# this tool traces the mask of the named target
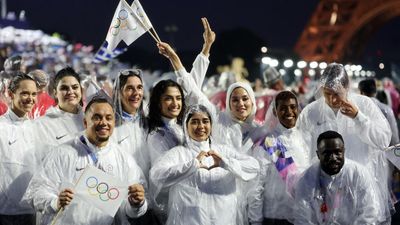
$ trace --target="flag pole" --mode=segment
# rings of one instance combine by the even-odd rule
[[[51,225],[55,225],[55,224],[58,219],[59,215],[62,215],[60,214],[64,211],[64,207],[63,207],[58,210],[56,215],[53,219],[51,223]],[[77,184],[78,184],[84,173],[88,167],[87,165],[85,169],[82,173],[75,184],[74,186],[75,188]]]

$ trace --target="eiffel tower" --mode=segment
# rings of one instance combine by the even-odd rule
[[[358,59],[364,48],[366,43],[371,36],[376,31],[383,25],[394,18],[400,16],[400,0],[321,0],[295,46],[295,51],[304,61],[347,62],[351,62]]]

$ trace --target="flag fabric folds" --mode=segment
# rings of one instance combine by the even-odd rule
[[[151,28],[151,24],[140,3],[136,0],[133,3],[134,8],[131,8],[125,0],[120,0],[120,1],[114,14],[113,19],[109,28],[106,39],[107,43],[108,43],[107,50],[111,51],[115,49],[122,40],[128,45],[129,45],[138,38],[146,32]]]

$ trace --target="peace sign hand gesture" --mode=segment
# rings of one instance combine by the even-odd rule
[[[215,32],[211,30],[211,28],[207,18],[203,17],[201,19],[204,29],[203,36],[204,42],[202,52],[205,56],[209,56],[210,51],[211,47],[215,40],[216,36]]]

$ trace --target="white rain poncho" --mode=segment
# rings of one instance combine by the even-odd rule
[[[167,223],[176,225],[183,224],[199,225],[210,224],[220,225],[233,224],[237,224],[237,221],[242,219],[239,194],[236,183],[238,179],[247,181],[255,178],[258,172],[259,168],[257,161],[253,158],[240,153],[228,146],[216,144],[209,140],[201,142],[197,142],[189,137],[185,128],[185,142],[184,146],[178,146],[170,150],[156,161],[150,172],[150,181],[160,190],[169,188],[168,218]],[[213,150],[219,153],[222,157],[222,162],[221,166],[210,170],[199,168],[200,164],[196,158],[200,151],[208,151]],[[191,106],[185,116],[184,123],[185,125],[188,114],[194,112],[199,112],[199,106]]]
[[[143,100],[136,114],[132,115],[124,111],[122,106],[121,97],[120,76],[124,76],[123,72],[120,72],[116,79],[114,83],[113,98],[113,102],[116,109],[116,126],[114,132],[112,136],[112,140],[120,146],[124,150],[132,156],[136,161],[142,170],[147,180],[148,177],[148,172],[150,168],[150,161],[147,147],[146,138],[147,131],[146,126],[146,121],[145,114],[143,108]],[[143,87],[144,85],[142,76],[142,72],[139,70],[131,70],[130,73],[135,73],[139,78],[142,82]]]
[[[51,148],[67,142],[73,139],[77,133],[84,131],[83,122],[84,115],[80,108],[77,114],[66,112],[62,110],[57,107],[53,107],[46,110],[46,115],[37,119],[33,121],[33,129],[35,137],[35,146],[37,153],[43,159]]]
[[[0,123],[7,122],[13,123],[16,124],[20,124],[24,121],[29,120],[28,116],[22,117],[22,118],[17,116],[11,109],[12,108],[8,108],[6,112],[6,113],[1,116],[0,117]]]
[[[78,135],[76,138],[55,148],[48,154],[44,160],[42,169],[36,173],[32,179],[24,198],[24,200],[34,206],[35,210],[43,213],[41,224],[50,224],[56,213],[58,195],[64,189],[66,184],[70,187],[76,183],[86,167],[93,164],[93,160],[86,149],[88,145],[84,144]],[[147,209],[147,202],[138,208],[131,207],[127,199],[123,201],[114,219],[93,206],[80,199],[77,195],[71,202],[64,210],[59,217],[56,224],[69,225],[88,225],[92,224],[101,225],[109,225],[113,223],[127,225],[128,223],[126,216],[137,217],[143,215]],[[146,183],[141,170],[131,156],[121,149],[114,142],[109,142],[105,147],[97,150],[91,149],[95,153],[98,160],[97,167],[109,174],[128,184],[127,191],[129,185],[140,183],[146,187]]]
[[[33,150],[33,141],[31,129],[30,129],[28,124],[23,126],[14,124],[11,122],[2,122],[0,132],[0,169],[1,173],[0,180],[0,215],[7,215],[34,214],[33,208],[27,204],[24,204],[20,202],[24,194],[33,174],[37,168],[38,162],[35,156],[35,152]]]
[[[264,126],[268,129],[268,135],[257,143],[258,144],[253,150],[253,156],[259,161],[261,169],[260,176],[260,188],[264,190],[259,196],[253,197],[251,204],[255,207],[259,207],[256,213],[255,217],[262,221],[263,217],[271,219],[285,219],[293,222],[294,195],[295,187],[299,178],[304,170],[308,168],[311,164],[311,154],[310,149],[304,140],[304,134],[296,127],[288,129],[282,125],[276,115],[273,111],[276,110],[275,98],[269,107],[266,118],[268,118]]]
[[[344,225],[371,225],[378,224],[377,221],[379,210],[378,196],[376,194],[376,186],[369,172],[363,166],[346,158],[344,165],[340,172],[333,176],[329,176],[321,170],[319,161],[306,170],[303,177],[299,180],[296,192],[295,198],[294,225],[300,225],[337,224]],[[323,209],[324,198],[328,210],[324,213],[320,212],[325,210]]]
[[[229,88],[226,101],[229,106],[231,94],[235,88],[241,87],[246,90],[253,104],[253,107],[251,113],[247,119],[243,122],[233,118],[227,106],[227,112],[220,112],[215,105],[214,106],[198,87],[194,85],[194,81],[184,68],[178,71],[177,70],[178,81],[182,83],[182,87],[191,87],[185,91],[189,93],[186,99],[187,105],[194,104],[201,104],[207,107],[214,118],[216,118],[213,123],[213,138],[216,144],[217,143],[230,146],[234,149],[242,153],[250,155],[252,147],[257,140],[265,135],[265,127],[260,127],[253,121],[256,110],[255,99],[254,93],[251,87],[246,83],[242,83],[238,82],[231,85]],[[257,184],[258,182],[256,178],[249,182],[238,182],[238,193],[246,192],[246,194],[241,196],[242,211],[248,211],[247,213],[243,212],[243,214],[248,214],[249,219],[252,223],[261,219],[258,212],[258,206],[252,205],[247,206],[246,201],[253,201],[254,196],[259,196],[262,191],[262,189],[253,190],[253,188],[258,188]],[[247,217],[243,216],[242,218],[245,223],[247,221]]]
[[[335,131],[341,134],[344,140],[346,150],[345,157],[366,166],[369,171],[374,177],[379,186],[380,194],[379,198],[386,206],[380,217],[383,221],[390,218],[390,208],[388,203],[390,202],[388,179],[388,164],[383,151],[384,148],[389,146],[391,135],[390,126],[380,110],[370,98],[358,94],[348,93],[349,86],[347,73],[338,71],[338,64],[330,64],[335,68],[328,71],[326,69],[320,83],[321,92],[325,86],[334,91],[340,97],[346,99],[357,107],[358,113],[354,119],[344,115],[340,110],[335,111],[325,102],[327,101],[323,96],[306,106],[301,113],[297,124],[301,131],[311,134],[307,144],[312,148],[312,152],[316,157],[317,143],[317,137],[322,133],[329,130]]]

